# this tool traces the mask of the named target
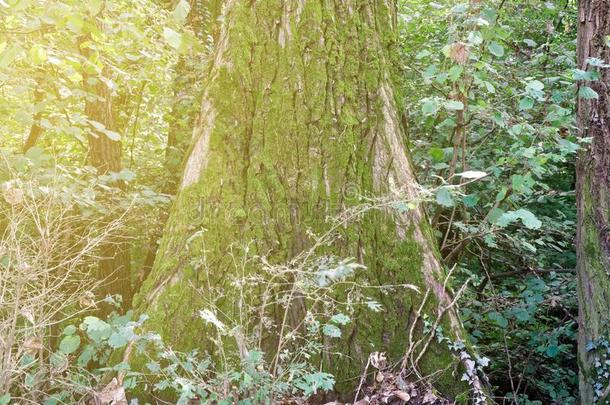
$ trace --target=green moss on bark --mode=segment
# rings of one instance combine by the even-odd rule
[[[271,263],[284,264],[314,244],[313,235],[327,232],[329,218],[391,189],[386,179],[374,178],[375,158],[390,144],[378,141],[386,127],[381,87],[388,85],[391,75],[388,52],[394,41],[390,11],[380,2],[287,1],[283,8],[274,0],[261,0],[252,5],[237,1],[225,16],[228,44],[226,52],[220,56],[205,94],[216,112],[204,167],[196,183],[184,187],[176,199],[154,267],[136,300],[137,307],[151,316],[149,327],[160,332],[164,339],[178,348],[211,348],[209,332],[196,313],[212,304],[221,308],[226,319],[239,316],[238,297],[227,295],[236,274],[256,274],[258,267],[251,262],[236,266],[246,247],[250,256],[264,257]],[[340,389],[352,389],[371,351],[386,351],[394,361],[404,354],[407,342],[407,325],[412,311],[417,308],[426,290],[424,252],[435,248],[427,224],[416,214],[409,224],[397,225],[395,212],[374,210],[340,229],[339,236],[333,243],[320,249],[320,254],[360,258],[368,268],[357,276],[372,285],[414,284],[421,293],[402,287],[371,292],[371,297],[385,306],[383,316],[364,309],[360,310],[351,329],[343,333],[348,338],[332,348],[346,355],[327,364],[328,370],[336,374]],[[443,344],[432,343],[421,368],[427,373],[447,368],[455,360]],[[455,396],[467,388],[446,372],[438,381],[439,390]],[[440,301],[432,295],[424,310],[434,319]],[[448,320],[441,322],[447,335],[454,335]],[[416,226],[421,228],[422,239],[414,236]],[[390,158],[388,172],[394,168]]]

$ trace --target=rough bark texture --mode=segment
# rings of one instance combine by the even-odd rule
[[[129,246],[121,235],[113,237],[100,247],[100,258],[97,277],[105,282],[99,294],[102,296],[119,294],[123,297],[124,308],[130,308],[132,298],[130,274],[130,261]],[[88,154],[88,161],[90,165],[96,168],[98,175],[102,175],[112,172],[120,172],[122,168],[121,159],[121,142],[113,140],[105,133],[92,125],[90,134],[88,138],[89,149]],[[90,121],[96,122],[104,126],[106,130],[115,131],[116,127],[113,110],[112,93],[107,85],[98,80],[96,84],[87,83],[92,77],[85,77],[85,88],[88,94],[85,106],[85,113]]]
[[[164,163],[165,175],[162,192],[172,196],[176,194],[181,180],[181,168],[184,162],[189,145],[191,135],[201,98],[200,90],[197,86],[197,82],[204,73],[198,66],[196,71],[192,66],[197,61],[192,61],[189,55],[180,55],[175,68],[175,77],[173,87],[173,98],[172,107],[166,118],[169,124]],[[219,24],[215,21],[218,16],[209,15],[209,2],[202,0],[189,0],[190,8],[186,24],[196,35],[204,43],[209,30],[214,26]],[[147,277],[154,263],[158,249],[158,244],[169,215],[169,211],[163,211],[159,220],[159,224],[152,234],[147,249],[147,254],[140,273],[142,280]]]
[[[580,374],[580,399],[582,404],[605,403],[603,397],[610,393],[610,379],[598,375],[595,364],[596,357],[605,356],[598,349],[591,350],[593,345],[610,340],[610,196],[610,89],[610,70],[602,67],[599,71],[601,77],[597,81],[581,83],[594,89],[599,95],[598,99],[587,100],[580,98],[578,104],[579,129],[582,137],[592,137],[592,142],[579,156],[577,167],[577,196],[578,214],[577,245],[578,275],[580,304],[579,311],[579,336],[578,343]],[[588,58],[598,58],[608,63],[610,59],[610,48],[607,43],[610,32],[610,0],[581,0],[579,7],[578,60],[579,68],[585,70],[598,69],[587,64]]]
[[[374,197],[397,190],[416,199],[417,187],[406,149],[392,79],[395,16],[394,1],[269,0],[253,1],[228,0],[225,5],[213,63],[179,191],[152,270],[135,301],[136,307],[150,316],[149,326],[178,348],[206,347],[210,339],[196,314],[213,300],[227,318],[235,316],[238,297],[226,296],[226,288],[243,270],[237,268],[231,254],[247,246],[251,255],[261,256],[271,263],[287,263],[313,244],[312,234],[322,234],[330,228],[326,219],[360,203],[359,196]],[[322,251],[326,254],[357,258],[368,267],[360,276],[372,284],[415,284],[422,290],[421,294],[403,288],[386,295],[377,290],[370,295],[386,307],[384,316],[362,309],[343,335],[349,337],[344,347],[332,348],[346,356],[325,365],[347,389],[354,387],[371,351],[385,351],[395,361],[405,352],[409,325],[427,289],[432,293],[423,310],[434,320],[439,307],[447,307],[452,298],[442,285],[445,277],[423,209],[419,207],[403,213],[393,210],[371,210],[340,230],[340,237]],[[458,396],[469,388],[459,381],[462,374],[450,365],[457,363],[445,344],[432,343],[420,366],[425,375],[442,369],[434,383],[447,396]],[[453,308],[444,314],[442,323],[446,335],[459,340],[463,331]],[[244,271],[257,272],[255,265]]]

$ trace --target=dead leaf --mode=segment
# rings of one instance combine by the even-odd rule
[[[79,300],[79,304],[82,308],[86,308],[97,307],[96,303],[95,302],[95,297],[94,293],[90,291],[86,291],[80,298]]]
[[[24,342],[23,347],[28,355],[35,355],[38,351],[43,349],[45,347],[43,347],[41,339],[37,337],[30,337]]]
[[[24,195],[23,191],[16,186],[13,182],[5,182],[2,186],[2,193],[5,201],[11,205],[15,205],[19,204],[23,201]]]
[[[451,59],[455,62],[460,65],[464,65],[467,61],[470,54],[468,47],[465,43],[461,42],[456,42],[451,44],[449,50],[449,55]]]
[[[126,398],[126,394],[124,388],[119,384],[117,379],[113,378],[111,382],[100,392],[93,393],[93,405],[127,405],[128,403]]]
[[[393,394],[398,398],[401,400],[406,402],[410,400],[411,398],[411,397],[408,393],[401,391],[394,391]]]
[[[381,352],[373,352],[369,357],[371,365],[377,369],[380,370],[385,369],[387,365],[387,359],[385,353]]]

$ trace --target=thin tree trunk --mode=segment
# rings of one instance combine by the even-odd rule
[[[610,396],[610,379],[604,376],[595,366],[595,358],[610,359],[605,347],[600,346],[609,343],[610,337],[610,155],[610,70],[606,68],[598,69],[586,63],[589,58],[597,58],[610,63],[610,48],[607,43],[610,33],[610,0],[581,0],[579,5],[578,54],[578,68],[585,70],[599,70],[600,80],[583,83],[579,86],[589,86],[599,94],[597,99],[578,98],[578,113],[580,136],[592,138],[592,142],[579,155],[577,166],[577,180],[576,187],[578,216],[577,239],[577,265],[579,300],[579,324],[578,353],[580,373],[580,404],[604,403]]]
[[[106,84],[92,76],[84,75],[84,87],[87,93],[87,97],[85,105],[85,114],[91,123],[91,132],[88,138],[89,149],[88,154],[88,161],[90,165],[96,168],[98,175],[104,175],[110,172],[118,172],[122,171],[121,154],[122,150],[121,142],[111,139],[104,130],[117,131],[114,116],[112,91]],[[97,277],[104,282],[99,295],[103,297],[110,295],[121,295],[124,304],[123,309],[130,308],[132,295],[130,273],[131,275],[129,245],[123,235],[116,235],[100,247],[100,258]],[[101,124],[106,130],[97,128]],[[98,83],[91,84],[90,80],[94,80]],[[87,49],[83,54],[88,55]]]
[[[213,63],[180,186],[153,268],[134,302],[137,309],[150,315],[149,326],[160,333],[169,343],[184,349],[196,347],[212,348],[210,330],[196,319],[198,311],[217,305],[225,321],[239,317],[239,298],[229,293],[232,283],[244,274],[255,275],[259,268],[251,261],[236,267],[235,256],[247,250],[249,257],[264,257],[269,264],[292,263],[316,243],[313,234],[321,235],[331,227],[327,219],[359,206],[367,198],[386,196],[396,192],[415,202],[419,194],[407,152],[395,99],[391,61],[394,50],[395,8],[393,1],[339,1],[269,0],[253,1],[230,0],[225,3]],[[433,321],[438,315],[445,334],[453,340],[464,340],[464,334],[450,295],[444,287],[445,274],[422,206],[403,212],[392,209],[370,210],[337,230],[337,238],[322,248],[322,254],[342,258],[355,257],[368,267],[357,276],[362,283],[395,285],[414,284],[421,292],[402,287],[388,294],[376,289],[369,294],[386,308],[382,316],[366,309],[355,311],[354,320],[344,331],[345,343],[329,348],[346,356],[327,360],[324,368],[335,375],[344,393],[353,389],[371,351],[385,351],[392,360],[399,360],[409,344],[409,325],[413,323],[416,337],[423,337],[420,307]],[[469,391],[460,372],[452,373],[459,361],[445,345],[433,339],[417,365],[424,376],[438,371],[433,383],[443,394],[454,397]],[[299,324],[309,304],[293,285],[291,306],[302,310],[289,314],[293,324]],[[429,300],[421,304],[428,290]]]
[[[30,149],[35,146],[39,138],[43,131],[40,125],[40,121],[43,115],[43,111],[39,111],[34,114],[33,118],[33,122],[27,137],[22,148],[22,152],[25,153]],[[44,100],[44,91],[40,87],[42,86],[38,80],[37,83],[37,88],[34,90],[35,94],[35,104],[36,106]]]

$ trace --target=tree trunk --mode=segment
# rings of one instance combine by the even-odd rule
[[[40,121],[43,115],[43,111],[39,110],[34,114],[33,118],[33,122],[27,137],[24,143],[22,150],[24,154],[30,149],[35,146],[39,138],[43,131],[40,125]],[[40,104],[44,99],[45,93],[42,87],[42,80],[36,79],[37,86],[34,90],[35,97],[34,100],[34,104],[38,109]]]
[[[165,175],[162,188],[163,194],[175,195],[179,186],[181,177],[181,170],[190,141],[190,137],[198,111],[200,93],[196,92],[199,73],[193,70],[189,59],[190,55],[180,55],[175,68],[175,77],[173,85],[173,96],[172,107],[166,118],[169,124],[164,163]],[[208,30],[211,26],[216,25],[215,21],[218,15],[205,19],[206,12],[209,8],[207,4],[202,4],[196,0],[190,0],[190,10],[186,20],[186,25],[193,30],[199,39],[204,41]],[[146,257],[141,271],[137,277],[143,281],[148,275],[154,264],[158,248],[158,244],[170,212],[163,211],[156,227],[152,233],[148,244]]]
[[[89,164],[96,168],[98,175],[104,175],[110,172],[118,172],[122,171],[121,156],[121,142],[110,138],[105,131],[115,131],[116,127],[113,108],[112,93],[106,84],[87,74],[84,78],[84,86],[87,93],[85,108],[85,113],[88,119],[93,122],[88,140],[89,147],[88,156]],[[132,296],[130,274],[130,260],[129,245],[123,235],[112,235],[108,242],[101,245],[98,272],[98,278],[104,282],[99,295],[103,297],[110,295],[121,295],[124,303],[123,308],[130,308]],[[91,80],[96,80],[97,84],[90,84]]]
[[[610,339],[610,137],[610,70],[606,68],[597,69],[586,62],[590,58],[598,58],[608,63],[610,59],[610,48],[607,43],[610,32],[610,0],[581,0],[579,6],[578,55],[578,68],[585,70],[599,70],[600,80],[581,83],[580,86],[589,86],[598,93],[598,98],[586,99],[580,97],[578,103],[578,113],[580,136],[593,138],[591,144],[579,154],[577,166],[577,182],[576,187],[578,216],[577,239],[577,263],[579,298],[579,333],[578,344],[580,375],[580,399],[582,404],[605,403],[610,393],[610,379],[603,376],[604,370],[595,366],[596,358],[601,358],[602,365],[610,357],[605,348]]]
[[[418,197],[418,188],[406,150],[392,81],[396,10],[393,1],[270,0],[252,1],[229,0],[225,3],[213,63],[180,186],[153,268],[134,302],[137,309],[150,315],[149,327],[161,333],[165,340],[182,349],[197,347],[211,348],[209,331],[197,317],[199,310],[209,308],[212,301],[222,312],[224,322],[239,316],[239,298],[230,294],[231,284],[244,274],[257,274],[255,260],[236,266],[235,257],[247,250],[248,257],[264,257],[268,264],[291,264],[317,242],[313,235],[323,235],[332,226],[328,219],[361,205],[365,200],[398,193],[415,202]],[[416,285],[420,293],[400,287],[387,294],[376,288],[369,295],[385,307],[384,316],[365,309],[355,311],[354,321],[343,331],[348,343],[331,349],[345,354],[339,359],[326,359],[325,368],[344,384],[338,389],[353,390],[371,352],[384,350],[392,360],[399,360],[408,346],[410,322],[417,326],[414,332],[422,336],[422,318],[417,313],[427,290],[430,298],[421,306],[432,322],[440,314],[444,334],[453,340],[463,339],[463,331],[450,295],[444,287],[445,274],[423,208],[419,205],[403,212],[389,208],[365,211],[357,220],[337,228],[338,236],[320,250],[322,255],[343,258],[354,257],[368,267],[357,277],[373,285]],[[424,376],[438,371],[433,383],[443,394],[454,397],[469,390],[460,380],[463,373],[453,369],[458,361],[445,344],[433,340],[417,365]],[[296,292],[290,306],[310,309],[310,303]]]

